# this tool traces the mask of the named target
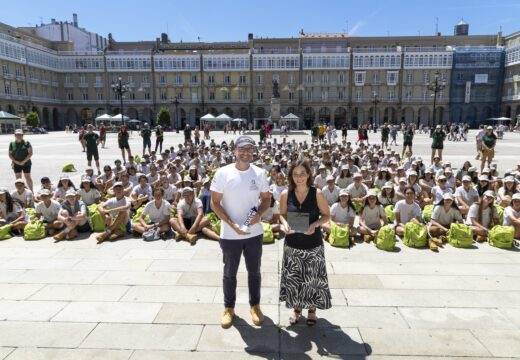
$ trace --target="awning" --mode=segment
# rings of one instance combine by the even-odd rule
[[[210,120],[215,119],[215,115],[214,117],[211,113],[209,113],[205,115],[200,118],[202,120]]]
[[[113,121],[122,121],[122,117],[124,120],[125,122],[131,119],[127,116],[125,116],[123,117],[122,114],[117,114],[119,115],[112,116],[111,119]]]
[[[96,121],[108,121],[112,120],[112,116],[109,115],[105,113],[106,114],[103,114],[95,118]]]
[[[295,120],[299,120],[300,118],[292,113],[291,113],[287,114],[288,115],[282,117],[283,120],[290,120],[294,121]]]
[[[224,113],[216,117],[216,119],[227,121],[231,121],[232,119],[231,117]]]
[[[17,116],[4,111],[0,111],[0,120],[20,120],[20,117]]]

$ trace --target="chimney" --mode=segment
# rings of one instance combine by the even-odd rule
[[[73,25],[76,27],[78,27],[78,18],[77,13],[73,13]]]

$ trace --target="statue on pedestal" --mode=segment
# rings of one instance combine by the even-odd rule
[[[273,82],[273,87],[272,98],[280,98],[279,87],[278,83],[275,79]]]

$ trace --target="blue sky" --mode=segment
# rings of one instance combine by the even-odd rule
[[[160,32],[167,32],[172,40],[195,41],[200,37],[200,41],[226,41],[247,40],[247,33],[252,32],[257,37],[297,37],[301,28],[308,33],[322,32],[327,33],[348,32],[357,36],[411,35],[434,35],[437,17],[439,31],[443,34],[452,34],[454,25],[463,17],[470,25],[470,34],[486,34],[497,33],[502,25],[503,34],[509,34],[520,30],[520,1],[516,0],[459,0],[413,1],[407,0],[387,1],[365,0],[361,1],[339,0],[265,0],[261,1],[241,0],[147,0],[103,0],[60,0],[52,1],[5,0],[2,5],[1,21],[13,26],[25,26],[51,22],[51,18],[71,21],[73,12],[78,13],[80,26],[104,36],[111,32],[116,40],[123,41],[152,40],[160,36]]]

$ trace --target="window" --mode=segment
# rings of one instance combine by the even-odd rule
[[[344,83],[345,81],[345,74],[341,73],[338,76],[338,82],[340,83]]]
[[[272,76],[272,80],[273,82],[276,81],[276,82],[280,83],[279,75],[277,74],[273,74]]]
[[[225,75],[224,78],[224,84],[230,84],[231,82],[230,77],[229,75]]]
[[[72,83],[70,75],[66,75],[68,76],[65,76],[65,82],[66,84],[70,84]]]
[[[24,95],[23,90],[23,89],[19,87],[18,89],[17,87],[17,94],[18,96],[22,96]]]
[[[9,74],[9,69],[7,65],[2,65],[2,68],[4,76]]]
[[[291,85],[295,84],[295,78],[293,74],[289,74],[288,77],[288,84],[292,84]]]
[[[88,101],[88,93],[82,93],[82,100],[87,101]]]
[[[4,87],[4,91],[6,95],[10,95],[11,93],[11,89],[9,85],[5,85]]]
[[[390,85],[395,85],[397,84],[398,76],[398,72],[396,71],[387,71],[387,84]]]
[[[378,73],[374,73],[372,77],[372,84],[376,85],[380,84],[379,75]]]
[[[167,100],[167,94],[166,92],[162,92],[160,95],[160,99],[163,100]]]
[[[389,90],[388,95],[388,99],[390,100],[394,100],[395,98],[395,94],[393,90]]]
[[[313,100],[312,91],[307,91],[306,93],[306,97],[308,101],[312,101]]]
[[[176,75],[175,78],[175,83],[178,84],[182,84],[182,76],[180,75]]]
[[[214,75],[209,75],[208,78],[208,84],[214,84],[215,82],[215,80]]]
[[[104,94],[100,92],[98,92],[97,95],[97,100],[104,100]]]
[[[20,68],[16,67],[15,72],[15,74],[17,77],[22,76],[22,73]]]
[[[143,75],[142,79],[142,83],[147,84],[149,83],[149,79],[147,75]]]
[[[132,91],[129,95],[129,99],[134,100],[135,100],[135,93],[133,92]]]
[[[101,76],[95,76],[95,83],[97,84],[101,84],[102,80],[101,81]]]
[[[144,99],[146,100],[150,100],[150,94],[151,93],[147,92],[145,93],[144,94]]]
[[[263,100],[264,96],[263,97],[263,92],[258,92],[257,95],[257,100]]]
[[[257,75],[256,79],[256,83],[259,84],[263,84],[264,80],[263,82],[263,75]]]
[[[114,93],[114,97],[116,100],[120,100],[121,97],[120,96],[118,93]]]
[[[197,75],[192,75],[191,78],[191,83],[196,84],[198,81]]]
[[[86,77],[84,76],[80,76],[80,84],[86,84]],[[32,75],[31,78],[33,77]]]
[[[226,92],[228,91],[224,92],[224,100],[230,100],[230,92]]]
[[[321,97],[323,101],[327,101],[328,97],[328,90],[322,90],[321,95]]]
[[[413,74],[412,72],[408,72],[406,76],[406,80],[407,84],[413,84]]]
[[[213,92],[209,92],[209,100],[215,100],[215,93]]]
[[[242,91],[239,93],[239,96],[240,100],[247,100],[246,93]]]
[[[197,102],[198,100],[198,93],[195,92],[191,94],[192,102]]]
[[[424,72],[423,75],[423,83],[425,84],[429,82],[429,74],[428,72]]]
[[[361,101],[362,99],[362,94],[361,90],[356,90],[356,101]]]
[[[444,96],[442,89],[439,93],[438,97],[439,99],[443,99],[443,95]]]
[[[423,91],[422,98],[423,96],[423,101],[426,101],[428,97],[428,93],[427,91]]]
[[[130,74],[127,78],[127,82],[130,84],[133,84],[134,83],[133,78],[132,74],[131,76]]]
[[[182,99],[183,99],[183,94],[184,93],[180,92],[176,94],[178,100],[179,98],[179,100]]]
[[[289,100],[295,100],[295,93],[291,91],[291,92],[288,93],[288,96]]]
[[[160,81],[159,79],[160,84],[166,84],[166,79],[165,75],[160,75]]]
[[[410,100],[412,96],[412,92],[413,91],[410,90],[406,91],[405,96],[406,100]]]
[[[246,76],[244,75],[240,75],[239,79],[239,83],[243,85],[244,84],[246,84]]]
[[[74,98],[73,93],[67,93],[67,99],[70,100],[74,100]]]
[[[465,80],[464,79],[464,73],[457,73],[456,76],[456,80],[461,81]]]
[[[312,74],[307,74],[306,79],[306,83],[312,83],[313,79]]]
[[[328,73],[322,73],[322,75],[321,79],[322,83],[327,84],[329,82],[329,78]]]
[[[338,91],[338,99],[344,99],[344,92],[342,91]]]
[[[363,71],[357,71],[359,72],[355,72],[355,85],[359,86],[360,85],[364,85],[365,81],[365,79],[366,73]]]

